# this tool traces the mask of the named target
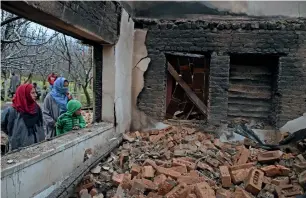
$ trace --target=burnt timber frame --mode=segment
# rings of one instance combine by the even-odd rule
[[[189,86],[179,75],[170,63],[168,63],[168,68],[167,68],[169,72],[173,77],[179,84],[184,90],[189,99],[192,101],[195,106],[197,106],[200,111],[200,112],[204,114],[204,116],[207,116],[207,107],[198,97],[191,89]]]

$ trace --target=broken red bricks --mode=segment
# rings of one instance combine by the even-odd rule
[[[251,197],[246,191],[239,187],[236,187],[235,192],[233,197],[236,198],[251,198]]]
[[[159,185],[167,180],[167,177],[163,174],[161,174],[155,177],[154,178],[153,182],[154,182],[155,185],[159,186]]]
[[[253,168],[249,173],[245,183],[245,190],[253,194],[253,195],[257,195],[260,191],[262,186],[264,174],[263,172],[257,169]]]
[[[269,177],[280,176],[286,176],[290,173],[290,169],[280,165],[270,165],[268,166],[262,167],[261,169],[265,174],[265,175]]]
[[[302,193],[302,191],[300,187],[295,185],[282,185],[284,186],[280,186],[276,187],[276,192],[279,198],[280,197],[295,197],[297,195],[301,195]]]
[[[171,191],[176,185],[176,182],[174,180],[170,179],[166,179],[165,181],[161,183],[158,187],[158,195],[165,195]]]
[[[153,130],[149,133],[142,132],[138,133],[129,133],[127,139],[130,143],[125,142],[122,149],[118,151],[119,159],[114,161],[115,166],[122,165],[118,172],[116,169],[112,179],[114,186],[119,186],[129,195],[140,198],[157,197],[159,198],[164,197],[176,198],[185,197],[191,198],[214,197],[218,197],[222,198],[231,196],[245,198],[251,197],[249,193],[257,195],[262,187],[275,186],[283,186],[287,184],[297,184],[297,178],[282,177],[270,178],[270,176],[287,175],[291,170],[283,166],[278,165],[264,166],[256,169],[257,159],[263,163],[278,160],[285,160],[288,158],[279,151],[274,151],[260,152],[260,149],[252,148],[248,149],[242,145],[236,146],[226,143],[222,143],[211,135],[184,128],[182,130],[170,128],[166,130]],[[244,189],[237,187],[234,193],[223,188],[228,188],[235,184],[239,184],[244,181]],[[95,186],[94,182],[84,187],[90,192]],[[219,176],[222,184],[222,189],[217,180],[217,176],[213,172],[220,172]],[[294,191],[295,187],[290,188],[286,187],[287,195]],[[294,170],[301,168],[303,164],[296,164]],[[132,161],[132,165],[130,170],[123,169],[128,166]],[[119,153],[129,157],[124,160]],[[179,151],[183,151],[178,157],[175,157]],[[290,160],[295,159],[289,153]],[[299,158],[298,163],[304,162]],[[303,177],[300,183],[304,184]],[[133,138],[139,140],[132,142]],[[207,156],[202,159],[201,156]],[[144,195],[145,191],[148,196]],[[145,159],[143,163],[139,163]],[[121,165],[118,161],[122,161]]]
[[[130,171],[132,176],[134,177],[138,175],[141,171],[141,166],[135,164],[133,165],[132,166],[131,171]]]
[[[248,163],[239,165],[231,166],[230,168],[230,172],[232,181],[234,184],[238,184],[244,181],[248,175],[250,169],[256,164],[252,162],[253,163]]]
[[[142,177],[145,178],[153,178],[154,176],[155,171],[152,166],[143,166],[142,171]]]
[[[220,190],[219,188],[216,192],[216,198],[231,198],[232,196],[232,195],[231,191],[223,189],[222,187]]]
[[[215,196],[215,191],[210,187],[208,183],[204,182],[200,183],[199,183],[195,185],[195,194],[196,194],[198,198],[214,198]]]
[[[250,155],[250,151],[242,145],[239,149],[239,150],[236,156],[235,155],[235,160],[234,164],[236,165],[245,164],[247,162]]]
[[[220,169],[221,178],[222,186],[225,187],[230,187],[232,185],[231,180],[231,178],[229,170],[227,166],[221,166],[219,167]]]
[[[258,162],[262,162],[263,163],[279,160],[283,154],[283,152],[279,150],[275,150],[277,151],[269,151],[261,153],[258,154]]]
[[[175,166],[186,166],[188,170],[194,170],[196,168],[196,164],[192,162],[185,160],[177,158],[173,158],[172,164]]]

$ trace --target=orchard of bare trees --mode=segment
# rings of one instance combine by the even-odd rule
[[[74,91],[80,87],[86,98],[86,106],[91,106],[91,98],[88,90],[91,85],[93,76],[92,71],[92,49],[90,46],[82,44],[80,41],[37,24],[2,10],[1,11],[1,76],[3,81],[9,79],[11,73],[13,72],[19,75],[23,83],[27,82],[31,83],[35,77],[35,80],[39,79],[45,85],[48,76],[51,72],[55,72],[60,75],[65,77],[72,83]],[[2,87],[3,89],[7,89],[7,87]]]

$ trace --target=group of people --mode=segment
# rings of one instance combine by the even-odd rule
[[[10,150],[14,150],[23,147],[60,135],[72,130],[75,130],[86,127],[86,123],[81,113],[81,108],[82,106],[80,102],[72,98],[68,91],[69,82],[63,77],[55,77],[53,82],[50,83],[50,92],[46,95],[42,109],[37,103],[37,92],[34,84],[22,84],[17,88],[12,101],[12,105],[3,111],[1,117],[1,125],[2,129],[9,137]]]

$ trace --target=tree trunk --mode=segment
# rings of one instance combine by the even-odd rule
[[[24,83],[24,84],[27,83],[32,83],[32,73],[30,73],[28,77]]]
[[[86,99],[87,106],[90,107],[90,98],[87,88],[87,86],[83,86],[82,84],[82,86]]]

